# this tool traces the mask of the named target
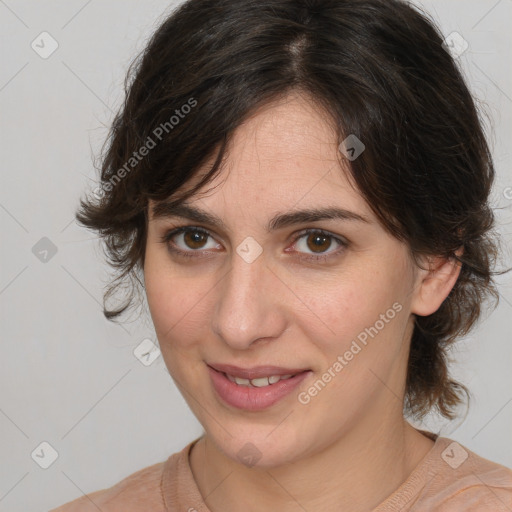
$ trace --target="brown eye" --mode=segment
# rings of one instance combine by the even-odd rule
[[[307,239],[307,247],[315,252],[323,252],[327,250],[331,245],[331,237],[316,233],[310,233]]]
[[[349,245],[349,242],[322,230],[316,229],[308,229],[298,234],[294,242],[294,251],[298,253],[301,260],[309,260],[313,262],[326,262],[328,258],[340,256]],[[334,240],[334,250],[329,250],[333,245]]]
[[[202,249],[208,238],[210,235],[200,231],[196,231],[190,230],[185,232],[183,238],[184,242],[189,248],[194,249]]]
[[[205,256],[209,253],[202,249],[218,249],[219,244],[217,244],[211,235],[206,230],[192,227],[187,226],[168,231],[162,238],[162,242],[165,243],[170,251],[181,256]]]
[[[319,229],[310,229],[302,231],[294,240],[293,245],[293,252],[298,252],[300,260],[308,260],[315,263],[326,262],[329,258],[339,257],[345,249],[349,247],[349,242],[339,237]],[[216,252],[223,247],[218,244],[209,232],[200,228],[196,228],[188,226],[184,226],[167,232],[161,239],[167,246],[169,251],[178,257],[188,258],[211,257],[212,253],[208,249],[215,249]],[[333,245],[334,240],[334,250],[329,251]],[[288,248],[285,252],[291,252]],[[208,243],[213,244],[208,247]]]

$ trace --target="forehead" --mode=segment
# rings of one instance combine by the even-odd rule
[[[334,166],[338,163],[337,154],[336,135],[325,112],[308,98],[293,92],[284,98],[260,108],[236,129],[230,141],[227,159],[228,168],[251,169],[252,173],[237,172],[237,177],[242,178],[250,177],[256,178],[263,174],[266,179],[282,180],[292,177],[297,178],[308,173],[308,169],[314,169],[320,165],[324,169],[327,165]]]
[[[203,207],[213,206],[216,200],[221,199],[224,206],[235,205],[249,213],[255,208],[259,211],[267,210],[282,211],[288,209],[335,206],[358,211],[360,216],[373,217],[349,174],[348,161],[338,154],[337,137],[329,118],[322,109],[307,97],[293,93],[282,99],[260,108],[236,129],[231,137],[220,172],[196,194],[187,200],[188,205],[200,198]],[[217,155],[216,151],[213,156],[205,162],[193,177],[178,192],[190,189],[209,171]]]

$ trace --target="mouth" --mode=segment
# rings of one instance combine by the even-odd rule
[[[219,364],[208,364],[209,367],[218,372],[223,374],[232,382],[242,386],[263,387],[275,384],[280,381],[289,379],[300,374],[311,370],[307,368],[290,368],[268,365],[249,368],[243,368],[231,365]]]
[[[289,394],[305,379],[313,372],[308,369],[287,368],[272,366],[264,366],[245,369],[229,365],[207,364],[214,390],[223,403],[239,409],[251,411],[260,411],[273,405]]]

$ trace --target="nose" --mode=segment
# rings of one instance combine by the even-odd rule
[[[283,285],[278,278],[275,271],[268,267],[264,253],[250,263],[244,260],[238,253],[234,252],[231,259],[231,268],[216,288],[217,292],[217,298],[212,321],[212,329],[222,340],[232,348],[241,350],[249,348],[256,341],[265,338],[278,338],[286,328],[286,317],[281,288]]]

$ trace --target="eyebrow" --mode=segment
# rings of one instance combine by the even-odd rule
[[[337,220],[356,221],[371,224],[372,222],[367,216],[341,208],[331,207],[316,209],[306,209],[276,214],[269,222],[266,228],[267,232],[298,224],[326,220]],[[219,227],[227,231],[227,227],[220,217],[183,203],[181,204],[171,203],[163,201],[156,204],[153,208],[153,219],[162,218],[177,217],[191,220],[196,222],[210,225],[214,227]]]

